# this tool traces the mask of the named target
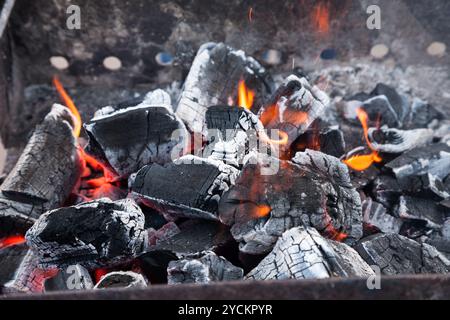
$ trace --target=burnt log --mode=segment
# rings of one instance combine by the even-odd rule
[[[306,227],[297,227],[284,232],[277,242],[271,253],[254,269],[244,277],[248,280],[295,279],[320,279],[334,277],[368,277],[374,274],[373,270],[369,266],[358,254],[355,250],[345,244],[323,238],[314,228]]]
[[[168,276],[168,284],[197,283],[201,283],[203,284],[218,281],[229,281],[242,279],[244,273],[243,269],[235,266],[224,258],[212,252],[208,252],[199,258],[188,258],[181,260],[170,262],[167,270]]]
[[[170,105],[166,105],[167,101],[154,94],[148,94],[146,99],[141,103],[135,106],[119,109],[111,113],[104,111],[100,115],[84,125],[89,137],[89,143],[86,150],[109,168],[120,177],[126,177],[135,172],[145,165],[152,163],[164,164],[182,155],[187,149],[190,138],[184,124],[171,110]]]
[[[212,159],[205,159],[190,155],[179,158],[172,163],[162,166],[158,164],[151,164],[141,169],[138,173],[131,188],[134,195],[143,200],[145,204],[162,213],[166,218],[171,219],[179,217],[198,218],[217,220],[218,204],[223,193],[229,189],[233,184],[238,173],[237,169],[220,161]]]
[[[70,290],[88,290],[93,288],[94,286],[93,282],[88,270],[82,266],[77,264],[69,266],[58,271],[57,275],[51,278],[45,280],[44,287],[45,292],[59,291]]]
[[[355,248],[366,262],[370,265],[377,265],[381,270],[382,274],[386,275],[405,274],[432,273],[448,273],[450,270],[450,261],[444,255],[428,244],[421,244],[413,240],[397,234],[378,234],[363,239]]]
[[[267,72],[257,61],[250,57],[246,56],[244,52],[240,50],[235,50],[222,43],[206,43],[200,47],[191,67],[190,71],[185,81],[182,94],[175,113],[184,121],[191,132],[203,133],[206,137],[207,129],[205,115],[208,108],[215,105],[228,105],[229,100],[237,101],[238,85],[239,81],[243,80],[248,87],[255,92],[255,99],[254,104],[257,108],[264,100],[266,95],[271,93],[272,87],[272,82]]]
[[[417,147],[421,147],[427,145],[433,141],[433,130],[428,129],[401,130],[384,126],[379,129],[369,128],[368,133],[368,138],[371,143],[372,148],[380,152],[398,154],[411,150]]]
[[[101,278],[99,282],[95,285],[94,289],[103,289],[122,288],[126,289],[135,288],[146,288],[148,284],[144,277],[140,274],[134,272],[128,271],[126,272],[119,271],[113,272],[107,274]]]
[[[307,130],[314,121],[323,115],[330,102],[329,98],[325,92],[321,91],[318,87],[310,85],[306,78],[299,78],[293,74],[286,78],[282,84],[272,96],[266,104],[264,108],[260,110],[259,115],[262,123],[267,130],[276,129],[282,131],[288,135],[287,143],[283,144],[283,149],[288,150],[294,141]]]
[[[26,235],[27,242],[37,253],[40,266],[44,268],[62,268],[70,265],[79,264],[89,269],[107,265],[110,266],[123,261],[129,260],[142,252],[145,240],[144,223],[144,215],[138,206],[130,199],[113,202],[107,198],[94,201],[70,207],[62,208],[50,211],[41,216]]]
[[[307,150],[303,153],[298,153],[292,162],[272,159],[279,170],[270,175],[261,174],[262,166],[260,161],[255,164],[250,162],[244,167],[235,185],[223,196],[219,208],[221,222],[231,227],[231,232],[235,240],[239,242],[241,252],[255,255],[269,252],[280,236],[287,230],[295,226],[306,225],[313,226],[324,235],[333,239],[344,240],[350,244],[362,237],[362,217],[360,196],[352,186],[350,180],[347,167],[336,158],[316,151]]]
[[[73,117],[68,109],[60,105],[55,104],[50,112],[41,124],[37,126],[21,156],[13,169],[0,187],[1,194],[0,198],[1,203],[0,214],[2,220],[10,217],[10,221],[16,219],[11,216],[17,216],[21,222],[27,217],[35,219],[48,210],[57,208],[64,203],[76,184],[81,172],[81,161],[79,157],[76,140],[73,134]]]

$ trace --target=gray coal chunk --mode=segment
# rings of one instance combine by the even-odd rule
[[[151,100],[145,100],[136,106],[120,109],[109,114],[102,114],[85,124],[84,127],[89,137],[89,143],[86,150],[118,175],[122,177],[127,177],[145,165],[152,163],[164,164],[182,155],[187,149],[190,139],[188,132],[183,123],[171,110],[171,106],[162,104],[158,98],[156,104]]]
[[[58,274],[54,277],[45,280],[44,287],[45,292],[59,291],[72,290],[88,290],[93,288],[94,284],[88,270],[80,265],[78,264],[69,266],[58,271]]]
[[[148,251],[153,252],[157,252],[161,251],[166,252],[170,252],[175,256],[181,258],[206,251],[213,251],[224,246],[228,243],[233,240],[231,235],[227,227],[218,222],[200,219],[191,219],[184,222],[179,225],[179,232],[168,238],[160,241],[156,244],[148,248]]]
[[[28,245],[36,251],[39,258],[39,262],[42,267],[57,267],[61,268],[75,264],[79,264],[89,269],[106,265],[110,266],[117,262],[132,258],[141,252],[144,245],[145,232],[144,230],[145,218],[140,208],[130,199],[114,201],[105,198],[70,207],[62,208],[50,211],[41,216],[26,235]]]
[[[171,163],[162,166],[158,164],[149,165],[141,169],[138,173],[133,184],[132,189],[133,195],[143,200],[145,204],[162,213],[166,218],[171,219],[179,217],[198,218],[213,220],[218,220],[217,216],[218,204],[223,193],[227,191],[233,184],[238,173],[237,169],[220,161],[209,158],[205,159],[189,155],[180,158]]]
[[[386,275],[407,274],[434,273],[448,273],[450,270],[450,261],[441,253],[435,248],[427,244],[421,244],[413,240],[397,234],[377,234],[363,239],[355,248],[366,262],[370,265],[377,265],[381,270],[382,274]]]
[[[427,228],[439,229],[443,226],[446,216],[446,212],[450,213],[448,210],[446,210],[431,200],[416,197],[406,196],[401,196],[397,210],[397,215],[403,219],[418,220],[425,221]]]
[[[245,165],[234,187],[223,196],[220,205],[220,218],[223,223],[231,227],[231,232],[235,240],[239,242],[241,252],[256,255],[270,252],[279,237],[287,230],[293,227],[304,225],[313,226],[325,236],[334,239],[344,240],[350,244],[354,243],[362,237],[362,212],[360,196],[351,183],[348,172],[348,168],[337,159],[317,151],[308,150],[303,153],[299,153],[290,161],[282,161],[271,158],[273,166],[279,168],[271,174],[262,174],[263,166],[260,161],[250,162]]]
[[[249,89],[255,91],[255,98],[254,105],[256,108],[261,105],[267,95],[271,93],[273,85],[270,77],[266,70],[254,59],[248,56],[241,50],[236,50],[222,43],[206,43],[200,47],[191,67],[188,75],[185,81],[183,90],[175,113],[184,121],[191,132],[202,133],[207,136],[207,128],[205,115],[209,107],[216,105],[227,105],[230,98],[237,102],[238,85],[240,80],[244,80]]]
[[[418,98],[414,98],[413,101],[410,114],[407,116],[405,126],[408,128],[427,128],[430,123],[434,120],[441,120],[444,118],[443,114],[431,105],[424,101]]]
[[[429,173],[440,179],[446,178],[450,173],[450,142],[448,143],[439,143],[417,148],[404,153],[400,156],[386,164],[385,166],[393,171],[397,178],[401,179],[407,176]]]
[[[324,153],[338,158],[344,155],[346,146],[343,132],[339,128],[335,127],[330,127],[321,131],[319,135],[320,150]]]
[[[259,113],[260,118],[266,129],[277,129],[286,133],[288,137],[288,142],[282,147],[288,149],[294,141],[307,130],[314,121],[322,116],[330,103],[330,97],[316,86],[311,86],[306,78],[300,78],[294,75],[288,76]]]
[[[257,147],[259,140],[259,135],[265,135],[264,128],[258,117],[249,110],[241,107],[232,107],[227,105],[225,106],[211,106],[206,113],[206,122],[208,130],[207,145],[203,153],[203,157],[211,156],[213,159],[220,160],[228,164],[238,167],[243,161],[244,157]]]
[[[19,267],[22,262],[28,251],[26,244],[21,244],[23,245],[18,245],[10,246],[0,249],[0,262],[2,266],[0,269],[0,287],[4,285],[8,282],[14,279],[14,277]]]
[[[333,277],[367,277],[375,274],[370,267],[359,255],[355,250],[345,244],[323,238],[314,228],[308,227],[297,227],[287,231],[280,237],[271,253],[262,260],[259,265],[247,274],[245,279],[249,280],[296,279],[321,279]]]
[[[8,237],[12,235],[21,234],[25,234],[28,229],[33,225],[36,219],[31,217],[36,211],[43,212],[43,208],[37,209],[35,205],[28,203],[29,204],[10,200],[1,196],[0,197],[0,239]]]
[[[385,95],[378,95],[380,96],[375,96],[363,102],[361,107],[368,115],[369,119],[373,120],[380,119],[380,124],[385,125],[391,128],[397,128],[401,126],[401,122],[398,115],[388,99]]]
[[[57,208],[63,205],[77,182],[81,172],[82,163],[80,159],[77,143],[73,131],[73,117],[69,109],[61,105],[55,104],[42,122],[37,126],[16,164],[0,187],[1,202],[0,207],[0,217],[11,216],[26,216],[35,219],[48,210]]]
[[[364,223],[370,227],[375,227],[380,231],[384,233],[399,233],[402,225],[402,220],[389,214],[384,206],[378,203],[369,198],[363,202],[363,219]]]
[[[396,114],[400,122],[403,123],[405,119],[410,113],[410,108],[408,99],[403,95],[399,94],[395,89],[383,83],[378,83],[374,89],[370,94],[372,96],[378,96],[382,95],[386,97]]]
[[[168,284],[197,283],[207,283],[219,281],[229,281],[242,279],[244,273],[243,269],[235,266],[224,258],[212,252],[207,252],[206,254],[198,258],[188,258],[181,260],[170,262],[167,270],[168,274]]]
[[[373,128],[369,128],[368,133],[368,138],[373,148],[379,152],[395,154],[400,154],[407,151],[430,144],[433,139],[433,130],[429,129],[424,129],[402,130],[394,128],[389,128],[384,126],[379,129]]]
[[[94,289],[102,289],[123,288],[127,289],[134,288],[134,289],[141,288],[147,288],[148,284],[145,278],[141,274],[129,271],[124,272],[122,271],[118,271],[116,272],[112,272],[107,274],[101,278],[99,282],[95,285]]]

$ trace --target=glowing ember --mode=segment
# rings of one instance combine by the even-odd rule
[[[329,7],[329,3],[327,2],[321,2],[314,8],[313,15],[313,20],[315,25],[318,32],[321,33],[327,34],[329,32],[330,26],[329,20],[330,18]]]
[[[254,99],[254,91],[248,89],[244,81],[240,79],[238,86],[238,105],[249,110],[252,108]]]
[[[106,269],[99,268],[94,271],[94,275],[96,283],[98,283],[101,279],[104,276],[110,272]]]
[[[266,205],[258,205],[260,206],[256,207],[255,211],[253,212],[253,216],[256,218],[260,218],[265,217],[270,213],[271,209],[272,208]]]
[[[251,23],[253,20],[253,9],[251,6],[248,11],[248,19]]]
[[[288,144],[288,140],[289,138],[287,133],[283,131],[279,130],[278,129],[278,134],[280,138],[279,140],[271,139],[267,138],[267,141],[264,142],[266,142],[275,145],[286,145]],[[265,137],[263,137],[260,138],[264,141],[265,139],[266,141]]]
[[[0,240],[0,249],[1,249],[12,246],[22,244],[26,242],[25,237],[21,235],[15,235],[17,236],[12,236],[1,239]]]
[[[54,76],[53,80],[53,84],[56,89],[58,92],[63,102],[70,110],[75,117],[74,130],[74,135],[77,137],[81,136],[80,135],[81,130],[82,122],[81,116],[73,101],[69,95],[67,93],[57,76]]]
[[[362,108],[358,108],[356,111],[359,120],[363,128],[364,134],[365,139],[368,146],[372,151],[372,153],[368,155],[356,155],[349,158],[343,161],[345,164],[354,170],[358,171],[362,171],[368,169],[374,162],[379,164],[382,160],[378,153],[372,145],[369,139],[368,134],[368,116],[366,112]]]

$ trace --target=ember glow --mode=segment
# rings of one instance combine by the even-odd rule
[[[317,30],[320,33],[326,34],[329,32],[330,26],[330,21],[329,23],[330,17],[330,7],[328,2],[321,2],[317,4],[318,5],[314,8],[313,15],[313,20]]]
[[[81,116],[78,110],[73,101],[66,91],[56,75],[53,78],[53,84],[59,94],[61,99],[65,105],[66,106],[67,106],[74,116],[75,117],[74,130],[73,129],[75,137],[79,137],[81,132],[82,121]]]
[[[252,108],[255,94],[254,91],[248,89],[244,81],[245,80],[240,80],[238,84],[238,106],[245,108],[249,110]]]
[[[260,205],[258,206],[257,206],[253,213],[253,216],[256,218],[261,218],[265,217],[270,214],[271,209],[269,206],[265,205]]]
[[[14,235],[16,236],[5,237],[7,238],[0,239],[0,249],[1,249],[12,246],[22,244],[26,242],[25,237],[21,235]]]
[[[248,11],[248,18],[249,22],[252,22],[253,20],[253,9],[251,6]]]
[[[366,112],[362,108],[358,108],[356,111],[359,120],[363,128],[364,134],[365,139],[368,146],[372,151],[372,153],[367,155],[356,155],[349,158],[343,161],[345,164],[354,170],[358,171],[362,171],[367,169],[374,163],[380,163],[382,160],[378,153],[372,145],[369,139],[368,134],[368,116]]]

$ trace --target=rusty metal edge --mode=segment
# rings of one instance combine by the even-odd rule
[[[43,294],[17,295],[0,297],[0,300],[315,300],[319,299],[334,300],[348,300],[415,299],[439,299],[450,300],[450,275],[402,275],[402,276],[381,277],[381,289],[368,290],[367,285],[367,279],[356,278],[313,280],[247,281],[233,282],[224,282],[205,285],[195,285],[190,284],[173,286],[157,285],[144,289],[116,289],[89,291],[54,292]]]

